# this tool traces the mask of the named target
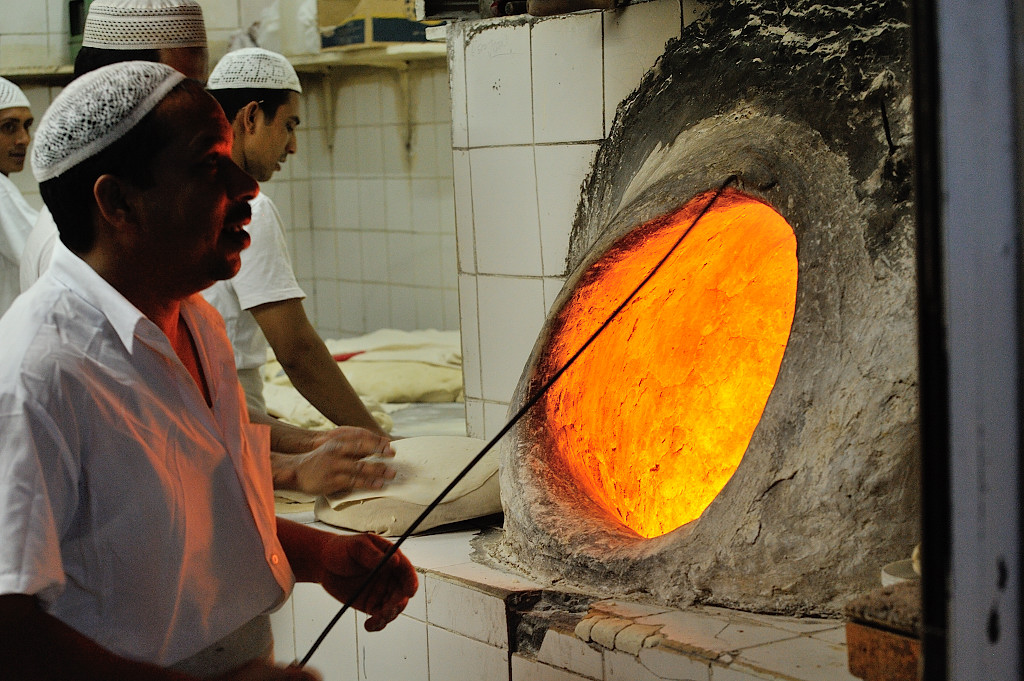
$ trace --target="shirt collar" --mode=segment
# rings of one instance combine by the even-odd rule
[[[55,244],[50,269],[54,277],[103,314],[107,319],[129,353],[133,353],[133,345],[136,334],[143,337],[154,332],[160,337],[164,336],[148,318],[96,272],[92,267],[71,251],[58,239]]]

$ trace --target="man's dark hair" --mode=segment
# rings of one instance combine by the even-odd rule
[[[81,47],[76,57],[74,67],[74,79],[101,67],[116,63],[128,61],[136,61],[159,62],[161,57],[158,49],[144,49],[116,50],[92,47]]]
[[[174,87],[160,104],[147,114],[128,132],[105,149],[61,174],[39,184],[41,195],[57,226],[61,241],[73,252],[84,253],[92,249],[95,239],[94,217],[97,205],[93,191],[96,180],[105,173],[124,178],[136,186],[146,188],[153,184],[153,162],[158,153],[167,146],[171,138],[170,115],[161,112],[162,106],[167,100],[176,97],[206,97],[203,85],[197,81],[185,79]]]
[[[294,91],[285,89],[239,88],[235,89],[215,89],[209,91],[220,104],[229,122],[233,122],[238,112],[251,102],[256,101],[268,120],[273,120],[279,108],[287,101],[289,93]]]

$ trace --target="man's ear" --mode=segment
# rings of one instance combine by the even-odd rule
[[[100,216],[106,221],[118,229],[123,229],[136,221],[134,206],[131,198],[133,188],[114,175],[105,174],[97,178],[94,184],[93,192]]]
[[[241,121],[244,132],[250,135],[254,134],[256,130],[257,117],[262,112],[257,101],[251,101],[242,108],[238,113],[236,117]]]

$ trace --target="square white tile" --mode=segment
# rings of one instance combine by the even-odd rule
[[[508,637],[505,602],[492,593],[481,591],[463,583],[449,580],[429,573],[425,581],[427,616],[431,624],[490,645],[504,648],[508,648]],[[451,570],[450,565],[444,572]]]
[[[295,623],[292,598],[289,598],[279,609],[269,615],[274,645],[274,659],[281,663],[289,663],[296,659],[295,632]]]
[[[388,246],[388,234],[384,232],[363,231],[360,235],[361,241],[361,279],[365,282],[375,282],[383,284],[387,283],[389,275],[388,263],[389,259]]]
[[[465,148],[469,147],[468,134],[468,126],[465,36],[470,22],[456,22],[449,25],[448,36],[449,64],[448,86],[450,110],[450,119],[452,123],[452,144],[454,148]]]
[[[443,328],[449,330],[457,330],[460,326],[459,303],[457,290],[445,288],[443,292],[444,298],[444,321]]]
[[[368,632],[362,627],[367,617],[361,613],[356,616],[359,623],[358,636],[361,681],[393,681],[398,678],[407,681],[429,681],[428,671],[427,624],[402,614],[379,632]]]
[[[489,274],[539,276],[543,275],[537,201],[537,183],[533,146],[474,149],[470,150],[474,226],[478,272]]]
[[[454,180],[454,199],[455,225],[458,248],[459,271],[466,273],[477,273],[476,259],[474,220],[472,197],[472,183],[469,151],[455,150],[453,154]]]
[[[514,653],[511,662],[511,681],[586,681],[592,679],[600,680],[604,677],[601,673],[596,676],[582,675],[563,669],[547,665]]]
[[[845,645],[836,645],[808,637],[802,636],[742,650],[733,662],[731,666],[741,669],[746,666],[777,672],[779,677],[803,681],[856,681],[856,677],[849,673],[847,649]]]
[[[340,611],[341,604],[326,593],[319,584],[298,583],[292,597],[295,616],[295,634],[296,660],[306,656],[317,638],[331,620]],[[346,681],[356,678],[357,668],[356,625],[355,611],[349,610],[337,623],[311,658],[308,664],[322,673],[325,681]]]
[[[403,330],[416,330],[417,326],[417,303],[415,294],[416,288],[392,284],[388,286],[390,303],[390,315],[388,327]]]
[[[478,282],[482,394],[483,399],[508,403],[518,382],[545,320],[543,282],[539,279],[525,279],[506,277],[480,277]]]
[[[384,179],[386,230],[394,232],[407,232],[412,231],[413,213],[413,206],[410,181],[407,177],[397,177]]]
[[[438,288],[431,288],[417,287],[412,291],[416,310],[416,323],[412,330],[419,329],[444,329],[445,313],[445,303],[444,292]]]
[[[380,122],[385,125],[404,123],[408,117],[408,111],[406,107],[406,96],[401,93],[402,86],[400,82],[401,74],[398,70],[383,69],[378,71],[380,81],[381,115]]]
[[[354,124],[362,126],[379,126],[384,119],[384,113],[382,107],[381,82],[379,74],[371,72],[352,75],[349,95],[352,99]]]
[[[14,7],[5,7],[3,11],[4,23],[3,34],[44,34],[48,32],[47,5],[37,0],[33,2],[20,2]]]
[[[413,283],[419,287],[441,288],[441,269],[442,261],[440,236],[436,234],[422,234],[416,233],[411,235],[405,235],[406,239],[411,243],[415,256],[413,263]]]
[[[350,177],[355,177],[359,175],[358,137],[360,128],[352,127],[337,127],[334,131],[333,143],[331,151],[335,178]]]
[[[602,12],[579,12],[539,21],[532,26],[531,47],[532,59],[534,138],[536,143],[564,142],[602,139],[603,133]]]
[[[413,177],[430,178],[438,176],[438,161],[439,145],[436,138],[437,132],[437,124],[429,123],[414,125],[409,141],[410,145],[408,171]]]
[[[384,144],[382,127],[374,126],[361,126],[356,129],[356,160],[358,172],[362,177],[378,177],[384,175]]]
[[[391,323],[389,290],[387,284],[369,283],[363,283],[363,304],[365,329],[369,331],[388,327]]]
[[[368,329],[364,322],[364,300],[362,283],[340,282],[338,287],[342,306],[340,312],[339,336],[364,334]]]
[[[415,264],[421,254],[417,253],[409,234],[395,233],[387,233],[387,284],[411,285],[416,284],[415,277]]]
[[[447,195],[439,193],[443,185],[434,178],[412,178],[410,182],[410,186],[412,206],[412,216],[411,229],[415,232],[436,234],[442,231],[440,220],[442,202],[451,203],[452,199],[450,182],[443,186],[449,191]],[[449,228],[454,234],[454,225]]]
[[[468,112],[468,140],[471,147],[499,145],[532,144],[533,140],[533,128],[530,47],[530,28],[528,24],[496,23],[474,33],[467,41],[465,49],[466,71],[466,96]]]
[[[466,403],[467,423],[467,435],[473,437],[486,438],[486,431],[484,423],[484,404],[477,398],[467,397]]]
[[[537,176],[537,188],[542,249],[543,271],[546,276],[564,276],[567,272],[566,258],[576,210],[580,202],[582,185],[589,174],[598,148],[596,144],[539,146],[535,149]]]
[[[648,2],[626,6],[617,11],[604,13],[604,81],[605,133],[610,130],[618,104],[637,87],[646,73],[664,51],[665,43],[670,39],[678,37],[681,29],[680,5],[677,0],[653,0]]]
[[[511,418],[509,411],[509,404],[506,402],[492,402],[488,401],[483,403],[484,438],[489,440],[497,436],[502,430]]]
[[[540,649],[537,653],[537,661],[562,669],[569,669],[592,678],[599,679],[603,677],[603,652],[576,637],[572,631],[562,631],[556,628],[549,628],[545,635]]]
[[[604,656],[605,662],[605,668],[604,681],[665,681],[669,679],[676,681],[711,681],[710,668],[707,662],[697,663],[682,657],[677,668],[669,670],[662,670],[662,673],[671,672],[671,676],[662,676],[652,671],[639,662],[633,655],[616,651],[607,651]]]
[[[313,228],[324,228],[333,229],[337,223],[335,212],[334,182],[330,179],[315,179],[310,182],[311,214],[311,220]]]
[[[360,178],[358,182],[360,225],[363,230],[385,230],[387,223],[385,202],[386,198],[385,184],[383,178]]]
[[[412,161],[411,150],[406,146],[412,140],[408,138],[409,133],[407,126],[390,124],[380,126],[383,150],[382,165],[382,172],[387,177],[407,177],[410,173]]]
[[[434,122],[436,109],[436,91],[434,78],[436,73],[444,70],[437,68],[422,68],[408,71],[409,87],[410,109],[413,113],[412,121],[418,124]]]
[[[360,229],[359,194],[359,181],[355,179],[334,179],[334,201],[335,225],[336,229],[355,230]]]
[[[718,616],[713,617],[698,611],[673,611],[636,619],[639,624],[656,625],[663,627],[659,633],[672,640],[707,651],[712,656],[727,652],[793,637],[793,633],[751,622],[736,621]]]
[[[479,533],[475,530],[461,530],[457,531],[413,536],[403,544],[402,551],[417,569],[434,570],[469,561],[473,550],[469,542]],[[423,596],[426,592],[426,583],[432,577],[428,572],[420,575],[420,589],[418,593]]]
[[[461,339],[463,359],[463,376],[466,398],[482,398],[482,390],[478,303],[477,280],[475,276],[460,274],[458,278],[459,286],[459,298]],[[482,426],[482,406],[479,411]]]
[[[428,626],[428,637],[430,679],[445,681],[501,681],[509,678],[509,660],[507,651],[451,632],[437,626]]]
[[[566,282],[564,278],[550,277],[544,277],[544,286],[545,308],[549,316],[552,313],[554,305]]]

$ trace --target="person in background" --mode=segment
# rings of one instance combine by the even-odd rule
[[[30,137],[29,131],[33,121],[29,100],[18,86],[6,79],[0,77],[0,315],[8,308],[19,292],[19,263],[29,234],[36,219],[37,211],[29,205],[16,186],[9,178],[10,174],[19,172],[23,169]]]
[[[105,65],[134,60],[158,62],[168,64],[189,78],[205,82],[209,69],[209,55],[202,9],[196,0],[93,0],[88,11],[83,30],[82,45],[76,57],[74,68],[75,78]],[[35,222],[20,261],[20,289],[25,291],[48,267],[59,233],[48,210],[44,207]]]
[[[272,200],[262,193],[251,202],[253,217],[249,228],[253,243],[243,255],[241,269],[234,278],[216,283],[202,294],[224,316],[235,353],[236,366],[252,413],[266,413],[260,369],[265,362],[268,343],[294,386],[315,407],[334,424],[361,427],[385,435],[363,404],[305,314],[302,299],[306,296],[296,281],[290,262],[281,218]],[[300,82],[292,66],[282,55],[260,48],[243,48],[224,55],[211,72],[207,88],[222,106],[235,134],[231,155],[238,165],[260,182],[267,182],[296,149],[296,129],[300,123],[299,108]]]
[[[208,47],[202,9],[196,0],[94,0],[89,8],[84,27],[82,47],[75,60],[75,78],[105,65],[134,60],[165,63],[189,78],[205,82],[209,71]],[[280,488],[314,494],[323,494],[352,489],[380,489],[395,473],[383,463],[363,461],[371,452],[362,447],[360,435],[347,429],[332,431],[312,431],[287,425],[262,413],[253,412],[254,420],[271,426],[271,442],[275,485]],[[43,207],[29,235],[20,262],[20,287],[25,291],[49,265],[59,234],[48,208]],[[394,456],[389,447],[382,456]]]
[[[311,672],[273,665],[268,612],[285,601],[295,580],[321,583],[328,592],[369,614],[365,629],[378,631],[399,614],[418,587],[414,569],[399,552],[386,562],[365,594],[354,592],[392,545],[372,535],[338,535],[274,517],[266,427],[249,423],[222,319],[197,292],[238,271],[257,183],[231,160],[231,128],[217,103],[196,83],[164,64],[128,61],[102,68],[71,82],[43,115],[32,154],[34,174],[61,233],[50,268],[0,319],[5,348],[0,355],[0,669],[9,681],[62,681],[66,679],[237,680],[315,679]],[[387,438],[360,431],[379,451],[389,446]]]

